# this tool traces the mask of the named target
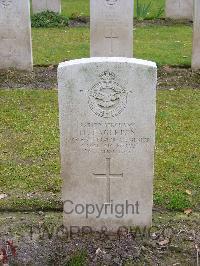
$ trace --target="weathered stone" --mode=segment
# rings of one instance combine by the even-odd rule
[[[14,68],[24,70],[32,70],[32,52],[31,35],[30,14],[30,10],[29,1],[25,0],[0,0],[0,69]]]
[[[120,58],[90,58],[61,63],[58,68],[58,75],[61,145],[61,158],[63,183],[64,221],[65,226],[89,226],[93,230],[100,230],[104,226],[110,231],[116,231],[121,226],[150,226],[152,217],[152,198],[155,132],[156,88],[156,63],[136,59]]]
[[[199,0],[195,0],[194,3],[194,17],[193,40],[193,46],[192,63],[192,68],[195,69],[200,69],[200,2]]]
[[[166,0],[166,16],[167,18],[178,19],[187,19],[192,20],[193,18],[193,0]]]
[[[59,0],[32,0],[32,5],[33,13],[39,13],[45,11],[52,11],[56,13],[61,13],[61,1]]]
[[[90,33],[91,43],[90,48],[91,50],[90,55],[93,57],[109,56],[114,57],[116,56],[121,57],[133,57],[133,0],[91,0],[90,15],[90,25],[91,35]]]

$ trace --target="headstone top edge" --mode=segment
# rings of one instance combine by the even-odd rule
[[[78,59],[62,62],[59,64],[58,69],[61,69],[66,67],[80,64],[95,63],[130,63],[138,65],[146,66],[151,67],[157,69],[157,66],[155,62],[139,59],[134,58],[118,57],[93,57],[89,58],[86,58]]]

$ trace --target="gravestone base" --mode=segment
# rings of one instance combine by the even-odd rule
[[[192,21],[193,19],[193,0],[166,0],[166,11],[165,9],[166,18],[177,19],[187,19]]]
[[[106,56],[113,57],[133,57],[133,0],[91,0],[90,3],[90,57],[102,57]]]
[[[200,2],[199,0],[195,0],[194,2],[195,6],[194,20],[193,31],[193,45],[192,62],[192,68],[195,69],[200,69]]]
[[[32,7],[34,15],[36,13],[40,13],[44,11],[52,11],[56,13],[61,13],[61,0],[32,0]]]
[[[151,225],[152,215],[153,180],[155,132],[156,88],[156,63],[136,59],[120,58],[90,58],[61,63],[58,68],[59,106],[60,112],[61,158],[63,185],[64,219],[64,225],[68,227],[75,226],[80,228],[87,226],[93,231],[98,231],[104,228],[109,231],[116,231],[122,226],[138,226],[142,227]]]
[[[33,69],[32,54],[31,31],[30,14],[30,10],[29,1],[23,0],[0,0],[0,69],[16,68],[15,69],[31,71]]]

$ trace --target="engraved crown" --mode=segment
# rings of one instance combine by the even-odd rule
[[[100,77],[102,80],[102,81],[106,82],[110,82],[115,79],[115,74],[111,72],[107,71],[103,72],[100,76]]]

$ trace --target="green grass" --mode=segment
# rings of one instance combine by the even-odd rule
[[[54,193],[60,191],[59,164],[59,158],[58,154],[59,148],[58,127],[57,95],[55,91],[48,92],[28,91],[19,90],[17,91],[1,91],[1,103],[3,107],[1,114],[1,151],[3,151],[1,160],[3,164],[1,172],[0,189],[6,193],[11,193],[12,200],[11,200],[13,208],[25,205],[32,206],[38,205],[43,206],[42,200],[37,201],[31,198],[27,201],[27,193],[32,192],[39,193],[39,198],[43,198],[40,193],[45,193],[46,198],[49,192]],[[50,203],[45,199],[46,203],[45,205]]]
[[[0,201],[0,208],[52,208],[60,206],[57,201],[60,196],[61,181],[60,176],[59,143],[58,116],[57,93],[55,90],[48,91],[40,90],[0,90],[0,99],[1,109],[0,118],[1,122],[0,147],[2,152],[0,156],[1,166],[0,193],[5,193],[10,197]],[[181,210],[188,207],[196,208],[200,202],[199,185],[200,187],[199,144],[199,137],[200,111],[199,107],[200,101],[200,91],[192,90],[179,90],[175,91],[159,91],[157,97],[158,106],[157,119],[157,136],[154,191],[154,201],[157,206],[166,207],[173,210]],[[186,190],[192,191],[190,196]],[[34,196],[26,195],[32,193]]]
[[[192,28],[188,26],[177,25],[173,26],[157,26],[139,27],[134,32],[134,57],[155,61],[157,64],[162,65],[168,64],[169,65],[191,65],[192,35]],[[89,28],[63,28],[61,29],[54,28],[50,29],[32,29],[34,64],[46,65],[53,64],[57,64],[63,61],[78,58],[89,57]]]
[[[80,251],[76,252],[76,253],[69,261],[66,265],[67,266],[86,266],[87,264],[87,252],[84,250]]]
[[[200,91],[186,90],[181,91],[159,91],[158,96],[157,131],[156,168],[155,191],[155,202],[159,204],[164,204],[170,209],[180,209],[200,205],[200,195],[199,191],[200,183],[200,171],[199,156],[200,152],[199,139],[200,109],[199,110],[200,98]],[[186,192],[187,190],[191,191],[191,196]]]
[[[134,43],[135,47],[134,50],[134,55],[138,58],[146,59],[149,60],[154,61],[159,65],[184,65],[191,66],[192,41],[192,28],[188,26],[175,25],[173,26],[153,26],[149,27],[137,28],[135,32],[135,39]]]
[[[78,16],[88,16],[90,15],[89,0],[62,0],[62,14],[67,16],[70,17],[74,14]],[[152,18],[156,15],[159,8],[162,7],[164,8],[164,0],[140,0],[140,2],[144,4],[148,4],[150,2],[152,3],[147,18]],[[134,8],[135,17],[136,15],[136,1],[134,1],[135,6]]]
[[[62,0],[62,14],[67,16],[70,17],[73,15],[71,14],[77,14],[77,16],[79,15],[84,16],[88,16],[90,15],[90,11],[89,2],[91,0]]]
[[[57,64],[62,61],[78,58],[87,57],[89,56],[89,29],[81,28],[65,28],[59,29],[55,28],[49,29],[38,29],[32,29],[33,46],[33,50],[34,64],[46,65],[53,64]]]

